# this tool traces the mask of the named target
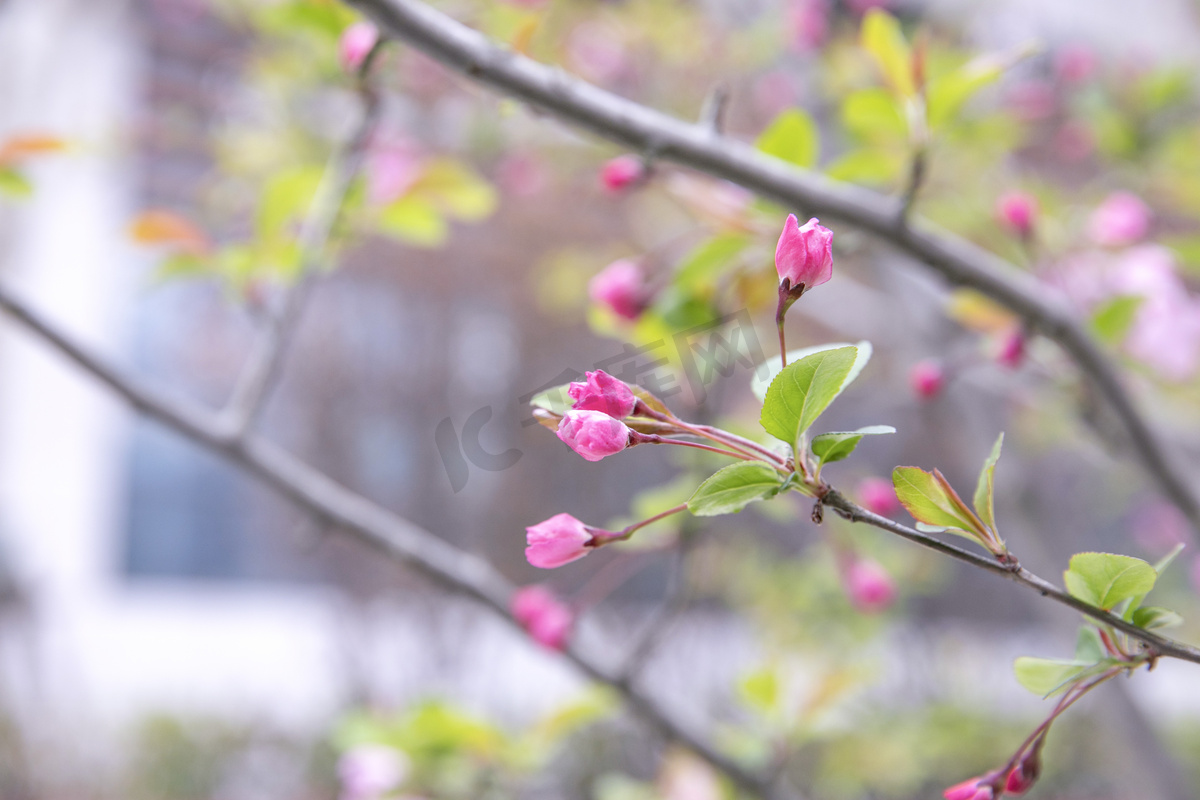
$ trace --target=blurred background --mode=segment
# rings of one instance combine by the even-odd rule
[[[917,798],[1001,763],[1049,707],[1012,678],[1016,655],[1069,657],[1079,619],[1014,587],[836,518],[814,526],[806,504],[783,499],[734,517],[665,524],[550,574],[525,563],[524,528],[562,511],[599,526],[622,525],[680,502],[721,462],[646,448],[588,465],[530,419],[530,398],[596,367],[653,389],[680,415],[755,435],[752,369],[775,353],[773,244],[787,212],[704,176],[634,158],[633,182],[614,181],[607,165],[623,153],[464,81],[406,46],[388,44],[370,67],[382,116],[262,418],[262,433],[347,486],[489,562],[518,584],[546,583],[574,606],[582,638],[625,653],[666,602],[674,609],[639,680],[671,712],[750,764],[779,763],[810,798]],[[433,798],[530,797],[702,800],[735,794],[701,763],[664,746],[553,652],[336,530],[328,530],[225,461],[145,419],[7,319],[0,322],[0,798],[354,798],[338,756],[377,743],[408,765],[397,792]],[[859,39],[863,13],[884,5],[947,89],[930,106],[929,165],[917,212],[1009,259],[1069,303],[1127,371],[1139,399],[1193,477],[1200,450],[1196,371],[1200,350],[1200,112],[1196,82],[1200,5],[1182,0],[1144,2],[914,1],[453,0],[435,5],[512,47],[627,97],[690,120],[719,92],[725,131],[786,160],[889,193],[902,191],[915,136],[900,100]],[[295,234],[332,150],[353,133],[363,100],[339,59],[339,36],[360,18],[332,0],[6,0],[0,13],[0,282],[72,336],[144,381],[217,407],[229,397],[263,314],[300,270]],[[1158,495],[1105,410],[1056,345],[1023,331],[1011,315],[850,228],[835,225],[835,278],[791,310],[789,345],[873,341],[871,366],[821,422],[828,430],[894,425],[827,476],[862,502],[897,463],[939,468],[965,492],[999,431],[1008,435],[997,475],[1000,529],[1025,566],[1057,582],[1072,552],[1100,549],[1154,561],[1191,536],[1185,519]],[[1106,687],[1054,730],[1039,796],[1095,800],[1200,796],[1200,681],[1193,665],[1163,662],[1154,673]],[[1154,600],[1184,615],[1175,637],[1196,642],[1200,563],[1187,548],[1160,582]],[[642,308],[625,316],[588,297],[588,282],[614,260],[632,259],[644,279]],[[899,591],[884,607],[864,609],[845,585],[847,559],[880,563]]]

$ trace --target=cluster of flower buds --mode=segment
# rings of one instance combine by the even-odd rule
[[[1048,725],[1042,727],[1036,737],[1019,751],[1005,767],[968,780],[945,789],[943,797],[947,800],[992,800],[1007,796],[1020,796],[1033,787],[1040,776],[1042,767],[1041,752],[1045,742]]]

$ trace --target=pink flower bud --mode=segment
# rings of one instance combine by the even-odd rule
[[[1150,210],[1140,198],[1128,192],[1117,192],[1110,195],[1091,215],[1089,226],[1089,234],[1096,243],[1107,246],[1120,246],[1133,243],[1144,237],[1149,229],[1150,217]]]
[[[981,785],[982,778],[976,777],[955,785],[946,789],[943,794],[945,800],[994,800],[994,791],[991,785]]]
[[[943,387],[945,379],[944,371],[940,363],[932,359],[926,359],[915,364],[910,371],[909,378],[912,389],[921,399],[931,399],[939,394]]]
[[[996,216],[1003,224],[1023,238],[1029,236],[1032,232],[1038,212],[1038,204],[1035,198],[1028,194],[1014,191],[1002,195],[998,200],[996,206]]]
[[[1013,369],[1019,367],[1024,358],[1026,341],[1023,332],[1019,329],[1015,329],[1004,335],[996,355],[997,362],[1006,367]]]
[[[371,22],[361,21],[350,25],[342,32],[339,42],[339,60],[344,70],[349,73],[357,71],[361,66],[367,56],[377,43],[379,36],[378,30]]]
[[[1096,67],[1096,58],[1091,48],[1078,44],[1063,47],[1057,55],[1054,62],[1055,72],[1064,83],[1081,83],[1087,80],[1094,72]]]
[[[569,608],[551,592],[543,587],[535,585],[519,589],[514,593],[510,606],[511,613],[524,630],[537,642],[545,647],[555,650],[564,650],[573,624],[573,615]]]
[[[394,748],[381,745],[360,745],[345,752],[338,760],[337,770],[342,789],[341,800],[374,800],[396,788],[405,778],[409,770],[409,762],[405,754]]]
[[[619,193],[640,181],[645,176],[645,169],[642,160],[633,155],[626,154],[612,159],[603,165],[600,175],[603,188],[610,193]]]
[[[631,431],[624,423],[600,411],[588,410],[568,410],[558,426],[557,436],[572,449],[588,461],[597,461],[621,451],[628,446]]]
[[[638,399],[624,382],[611,376],[602,370],[586,373],[586,382],[572,382],[568,388],[568,393],[573,402],[573,408],[577,410],[591,410],[603,412],[616,419],[623,419],[632,413]]]
[[[628,320],[635,320],[644,312],[649,297],[642,269],[632,260],[622,259],[612,263],[590,280],[588,289],[590,298],[595,302],[607,306],[617,315]]]
[[[581,521],[566,513],[560,513],[536,525],[527,528],[527,547],[524,554],[531,565],[544,569],[556,568],[581,558],[588,554],[594,535]]]
[[[830,9],[828,0],[792,0],[789,12],[790,22],[796,49],[802,51],[815,50],[823,44],[829,33],[829,21]]]
[[[880,564],[871,560],[855,560],[848,569],[844,577],[845,588],[852,603],[863,613],[877,613],[890,607],[896,598],[896,587],[890,575]]]
[[[1044,732],[1021,757],[1017,764],[1009,773],[1006,778],[1004,790],[1004,794],[1019,795],[1027,791],[1035,784],[1041,773],[1042,766],[1041,759],[1041,751],[1045,741],[1045,734]]]
[[[883,516],[890,516],[898,512],[901,507],[891,481],[877,477],[870,477],[861,481],[858,486],[857,495],[862,506],[874,513]]]
[[[807,291],[830,280],[833,266],[832,247],[833,232],[819,224],[815,217],[801,227],[794,214],[789,214],[778,242],[775,259],[778,274],[781,280],[788,280],[791,287],[804,286]]]

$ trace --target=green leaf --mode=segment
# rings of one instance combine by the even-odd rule
[[[444,218],[430,202],[422,198],[409,194],[391,203],[382,210],[379,219],[380,228],[385,233],[413,245],[423,247],[438,247],[444,242],[448,234],[448,227]]]
[[[928,110],[930,127],[937,128],[954,118],[959,112],[962,106],[977,92],[984,87],[996,81],[1003,73],[1006,65],[1005,61],[995,56],[983,56],[969,62],[953,72],[931,81],[928,90]]]
[[[1127,556],[1104,553],[1088,552],[1074,555],[1069,562],[1069,568],[1064,574],[1064,582],[1069,593],[1085,602],[1105,610],[1110,610],[1121,602],[1149,592],[1153,587],[1157,577],[1156,570],[1143,560]]]
[[[291,226],[305,217],[324,175],[323,167],[310,164],[289,168],[275,174],[267,181],[260,199],[257,222],[257,230],[260,238],[266,239],[282,235],[291,239],[295,233]]]
[[[1144,300],[1141,295],[1126,295],[1113,298],[1102,304],[1093,314],[1089,322],[1090,331],[1100,340],[1109,344],[1116,344],[1123,340],[1129,331]]]
[[[1094,663],[1106,658],[1107,654],[1097,629],[1090,625],[1083,625],[1080,629],[1077,639],[1076,647],[1074,656],[1075,660],[1084,663]]]
[[[902,466],[893,469],[893,482],[897,496],[901,503],[915,519],[924,524],[952,530],[957,529],[967,532],[977,530],[979,524],[940,474],[932,474],[915,467]],[[967,534],[969,538],[976,538]]]
[[[21,173],[11,168],[5,167],[0,167],[0,194],[19,199],[28,198],[33,192],[33,187],[30,181]]]
[[[1183,622],[1182,617],[1175,612],[1163,607],[1148,606],[1137,608],[1132,617],[1133,624],[1146,629],[1151,629],[1177,626]]]
[[[811,446],[813,454],[818,458],[818,466],[842,460],[851,454],[864,436],[895,433],[895,428],[884,425],[875,425],[861,428],[855,431],[843,432],[831,432],[818,435],[813,438]]]
[[[1153,565],[1156,574],[1161,576],[1164,571],[1186,547],[1186,543],[1179,542],[1169,552]]]
[[[700,244],[685,256],[679,266],[674,279],[675,285],[686,291],[693,291],[727,266],[728,262],[744,250],[749,241],[744,234],[727,234],[714,237]]]
[[[809,115],[798,109],[788,109],[778,115],[757,140],[756,147],[764,153],[804,168],[810,168],[816,163],[819,146],[819,134],[816,124]]]
[[[762,714],[768,714],[777,708],[781,694],[778,676],[775,670],[768,667],[764,667],[745,676],[739,683],[739,694],[746,705]]]
[[[994,444],[991,452],[984,464],[978,479],[973,501],[976,514],[993,531],[997,531],[994,512],[994,470],[1001,453],[1004,436],[1002,432]]]
[[[843,343],[826,344],[792,350],[787,353],[787,360],[789,365],[799,361],[815,353],[853,346],[857,351],[854,364],[844,382],[842,387],[842,391],[858,377],[869,361],[873,351],[871,343],[864,340],[855,344]],[[765,401],[769,387],[782,370],[780,357],[775,356],[760,364],[755,368],[751,382],[751,390],[760,401]]]
[[[786,366],[771,383],[766,395],[760,419],[762,426],[772,435],[793,446],[842,390],[855,363],[857,352],[855,347],[843,347],[838,349],[816,352]]]
[[[864,142],[879,142],[884,141],[901,142],[907,139],[907,122],[894,94],[883,87],[873,87],[849,93],[842,102],[841,110],[841,120],[844,127],[857,139]]]
[[[896,18],[879,8],[873,8],[868,11],[863,20],[860,39],[862,47],[872,55],[890,86],[903,97],[911,97],[916,94],[912,70],[912,56],[907,42]]]
[[[1018,657],[1014,663],[1014,671],[1017,681],[1025,688],[1034,693],[1044,697],[1056,692],[1091,666],[1091,662],[1074,660],[1050,659],[1031,657]]]
[[[762,462],[740,462],[723,468],[705,480],[687,502],[688,510],[695,516],[715,516],[739,512],[751,503],[767,499],[778,493],[782,486],[782,478],[776,470]]]

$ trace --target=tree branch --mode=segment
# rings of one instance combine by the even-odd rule
[[[330,235],[340,216],[345,200],[360,169],[366,147],[379,116],[379,96],[366,83],[365,69],[370,62],[368,58],[359,77],[363,106],[361,120],[347,141],[337,148],[330,158],[300,230],[298,241],[300,252],[300,271],[295,284],[284,291],[279,308],[268,312],[265,325],[239,376],[227,406],[222,412],[222,422],[234,436],[242,436],[253,427],[270,391],[278,379],[292,333],[298,321],[316,272],[321,267]]]
[[[475,555],[459,550],[433,534],[392,513],[340,485],[272,443],[252,433],[232,431],[220,415],[182,399],[167,396],[124,375],[59,332],[34,311],[0,288],[0,309],[142,413],[162,423],[205,448],[215,452],[264,481],[322,523],[351,534],[401,562],[410,565],[448,589],[471,598],[518,628],[508,609],[514,587],[489,564]],[[576,643],[563,653],[583,674],[620,692],[629,708],[660,736],[682,745],[745,790],[768,800],[794,800],[795,794],[782,791],[721,752],[665,713],[652,699]]]
[[[1112,627],[1143,643],[1160,655],[1200,664],[1200,649],[1160,636],[1074,597],[1053,584],[1023,568],[1007,566],[991,558],[973,553],[874,513],[852,502],[838,491],[831,489],[821,501],[852,522],[862,522],[898,535],[915,543],[943,554],[962,562],[1009,579],[1059,603],[1067,606],[1101,623]]]
[[[1181,509],[1200,534],[1200,500],[1128,392],[1118,371],[1062,303],[1058,302],[1032,278],[990,252],[928,224],[907,221],[902,213],[903,201],[803,171],[765,155],[749,145],[715,134],[709,126],[690,124],[605,91],[550,67],[498,47],[484,36],[417,0],[344,0],[372,18],[382,30],[479,83],[635,151],[652,151],[656,159],[670,161],[738,184],[782,205],[862,228],[931,268],[952,284],[977,289],[1021,317],[1029,328],[1057,342],[1094,384],[1126,429],[1137,457],[1165,496]]]

